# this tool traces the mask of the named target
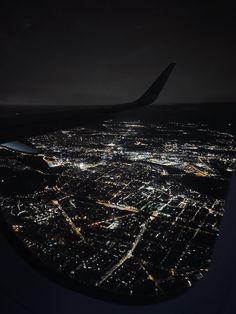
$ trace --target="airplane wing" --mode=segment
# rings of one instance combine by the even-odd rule
[[[17,151],[28,153],[37,153],[37,150],[31,145],[24,140],[28,137],[47,133],[58,130],[63,129],[86,125],[99,122],[109,118],[118,112],[135,109],[146,106],[152,103],[156,100],[170,75],[175,65],[174,63],[170,63],[167,67],[142,96],[133,102],[114,105],[92,106],[57,106],[13,105],[15,106],[7,105],[1,105],[0,122],[0,146]]]

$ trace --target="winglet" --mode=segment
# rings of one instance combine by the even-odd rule
[[[135,101],[132,103],[136,106],[144,106],[148,105],[152,103],[156,100],[165,84],[171,73],[175,65],[175,63],[172,63],[167,66],[167,67],[161,74],[154,82],[148,90],[139,98]]]

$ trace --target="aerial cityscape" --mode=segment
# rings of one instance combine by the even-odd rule
[[[42,264],[81,291],[85,289],[93,291],[101,291],[109,296],[117,296],[126,300],[159,300],[182,292],[189,288],[208,271],[213,255],[214,245],[220,231],[220,225],[224,212],[225,199],[230,178],[236,159],[236,139],[233,132],[217,130],[204,123],[171,122],[155,123],[145,123],[140,120],[130,121],[109,120],[94,126],[59,131],[46,135],[29,138],[30,142],[39,150],[39,155],[30,155],[13,152],[4,148],[0,148],[0,194],[1,214],[14,233],[32,255],[37,257]]]

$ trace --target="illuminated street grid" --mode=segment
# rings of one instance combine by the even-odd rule
[[[95,287],[126,296],[160,297],[172,295],[192,286],[194,281],[201,278],[208,269],[224,211],[224,203],[225,193],[235,160],[235,137],[230,133],[211,130],[207,124],[184,123],[146,124],[139,121],[133,122],[108,121],[94,129],[82,128],[58,132],[48,135],[32,138],[31,142],[44,153],[36,157],[13,153],[3,149],[0,152],[0,169],[5,175],[2,180],[1,210],[10,225],[29,250],[36,254],[44,264],[70,278],[80,286]],[[20,180],[13,185],[17,176]]]

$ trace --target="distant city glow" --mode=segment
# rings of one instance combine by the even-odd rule
[[[29,156],[0,149],[0,168],[2,172],[0,201],[2,214],[24,246],[52,271],[67,278],[77,285],[79,291],[84,287],[103,290],[108,295],[112,294],[138,300],[152,298],[158,300],[190,288],[195,281],[201,278],[208,269],[212,258],[215,240],[219,234],[220,223],[224,213],[225,194],[230,175],[234,168],[236,148],[235,136],[229,132],[211,129],[207,124],[178,122],[150,124],[137,121],[132,122],[111,120],[105,122],[96,129],[81,128],[57,132],[47,135],[31,138],[31,142],[44,153],[37,156]]]

